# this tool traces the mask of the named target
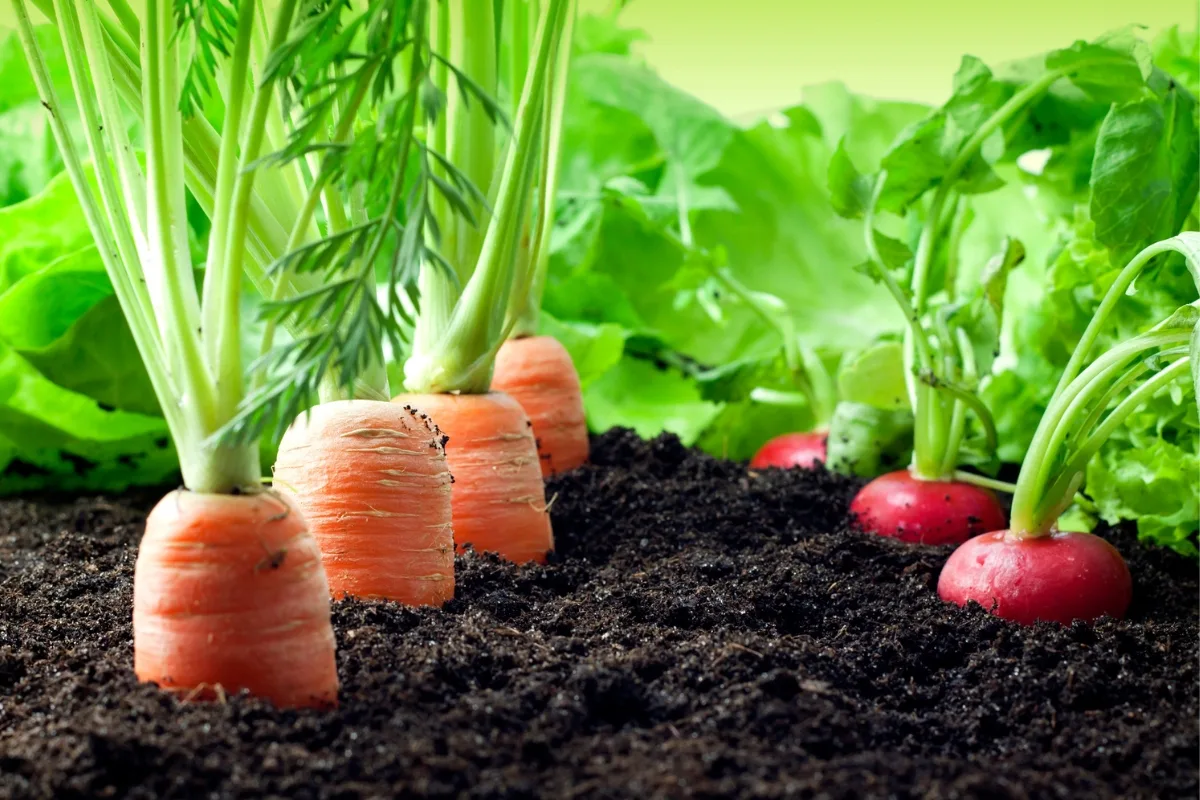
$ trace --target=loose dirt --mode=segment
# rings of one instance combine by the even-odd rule
[[[343,694],[337,712],[283,712],[243,696],[221,704],[184,703],[133,679],[130,624],[133,563],[145,513],[162,492],[137,492],[116,497],[8,499],[0,502],[0,797],[626,797],[1196,798],[1200,739],[1197,563],[1135,542],[1127,531],[1105,531],[1127,557],[1135,580],[1135,603],[1126,621],[1024,628],[940,603],[933,588],[949,549],[908,546],[851,531],[845,512],[856,483],[823,473],[769,471],[757,474],[684,448],[671,436],[644,443],[626,431],[596,439],[592,464],[548,484],[558,551],[549,565],[517,567],[471,553],[459,559],[458,597],[444,609],[413,610],[386,603],[344,601],[334,606]]]

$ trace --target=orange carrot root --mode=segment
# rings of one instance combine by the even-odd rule
[[[528,418],[518,403],[506,394],[495,392],[484,395],[401,395],[392,402],[411,406],[429,415],[449,438],[446,446],[446,459],[454,479],[451,495],[455,545],[460,549],[468,543],[480,552],[494,552],[514,562],[544,562],[547,552],[553,549],[553,537],[533,435]]]
[[[385,598],[410,605],[442,605],[454,595],[454,555],[451,502],[451,477],[438,428],[413,410],[388,402],[354,400],[325,403],[302,415],[282,438],[274,473],[276,488],[289,494],[303,512],[318,543],[333,597]]]
[[[133,627],[135,672],[138,678],[192,699],[211,699],[245,690],[283,707],[336,706],[338,685],[328,589],[317,547],[298,508],[274,493],[236,496],[194,493],[182,490],[167,495],[149,515],[135,566]]]
[[[579,377],[567,351],[555,338],[549,335],[507,340],[497,354],[492,384],[493,390],[508,394],[518,401],[530,417],[537,442],[543,476],[547,477],[576,468],[587,461],[589,449],[588,434]]]

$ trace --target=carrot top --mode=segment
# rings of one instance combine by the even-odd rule
[[[389,396],[381,342],[398,336],[394,299],[376,296],[376,264],[390,263],[390,280],[421,260],[421,237],[397,235],[407,188],[419,97],[410,84],[398,88],[395,74],[418,82],[432,67],[426,22],[430,2],[379,1],[351,8],[345,4],[149,0],[136,11],[124,2],[89,3],[13,0],[21,41],[59,149],[176,445],[186,486],[199,492],[220,493],[257,488],[262,477],[256,440],[273,422],[278,430],[319,394]],[[61,38],[96,183],[87,181],[80,148],[69,135],[31,19],[29,3],[49,18]],[[244,274],[267,300],[263,356],[249,367],[244,363],[241,300]],[[189,192],[209,216],[211,229],[199,288],[186,231]],[[125,106],[135,109],[145,129],[145,167],[134,153],[123,116]],[[275,345],[276,329],[286,330],[287,341]]]
[[[537,12],[538,3],[523,1],[505,5],[504,18],[498,21],[493,4],[487,0],[454,0],[447,15],[435,16],[433,40],[451,56],[435,79],[444,85],[451,72],[494,94],[499,82],[498,23],[504,27],[511,46],[510,83],[518,99],[512,134],[503,150],[503,168],[495,170],[501,131],[497,108],[452,98],[429,134],[432,148],[448,155],[440,169],[455,169],[480,191],[456,209],[445,196],[434,206],[435,252],[422,267],[419,279],[420,311],[416,320],[411,353],[403,369],[409,391],[482,393],[488,391],[496,352],[515,327],[534,284],[540,242],[546,242],[551,222],[557,141],[571,29],[575,8],[574,0],[551,0]],[[537,238],[533,256],[522,256],[521,242],[532,214]]]

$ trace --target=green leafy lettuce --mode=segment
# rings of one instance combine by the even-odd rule
[[[810,384],[835,367],[844,351],[869,344],[875,336],[895,327],[899,318],[880,289],[839,266],[864,257],[858,227],[834,215],[823,178],[836,144],[847,132],[858,156],[876,159],[897,131],[924,113],[922,105],[866,100],[836,84],[807,90],[804,102],[748,129],[739,126],[696,99],[667,84],[629,51],[636,35],[624,33],[609,17],[583,17],[569,92],[559,213],[544,304],[549,317],[542,330],[563,337],[581,372],[591,428],[627,425],[648,436],[668,429],[718,455],[745,459],[773,435],[828,422],[829,411],[813,407]],[[597,361],[592,336],[608,336]]]
[[[156,401],[69,182],[60,174],[36,197],[0,210],[0,494],[45,487],[60,490],[104,489],[117,490],[133,484],[162,483],[179,471]]]

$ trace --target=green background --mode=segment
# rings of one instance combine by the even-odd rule
[[[802,86],[842,79],[853,91],[883,98],[939,102],[948,94],[951,76],[965,52],[991,63],[1045,51],[1134,22],[1148,26],[1152,34],[1174,23],[1195,30],[1200,6],[1195,0],[1069,0],[1006,0],[1002,2],[965,2],[961,0],[734,0],[631,0],[622,15],[627,24],[644,29],[651,39],[638,47],[663,77],[735,118],[751,118],[798,101]],[[583,10],[599,11],[611,6],[611,0],[581,0]]]

